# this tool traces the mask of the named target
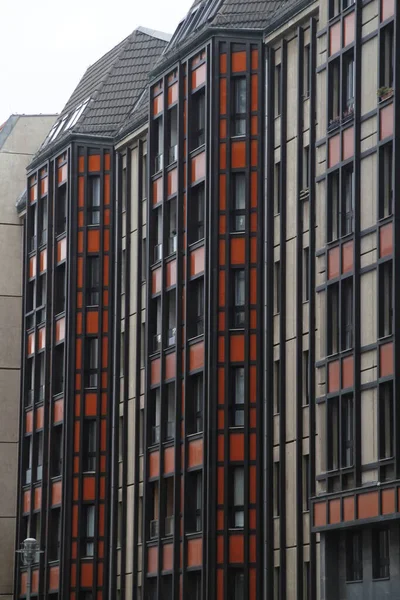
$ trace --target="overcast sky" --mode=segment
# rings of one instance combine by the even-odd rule
[[[35,114],[60,112],[86,69],[91,64],[128,35],[139,25],[171,33],[192,4],[192,0],[84,0],[0,0],[1,11],[0,54],[0,125],[13,113]]]

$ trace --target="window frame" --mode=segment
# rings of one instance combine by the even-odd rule
[[[244,268],[234,268],[232,271],[232,297],[233,301],[232,306],[232,329],[244,329],[246,324],[246,273]]]
[[[246,128],[247,106],[248,102],[247,95],[247,75],[240,75],[232,77],[232,96],[233,100],[232,121],[233,137],[242,137],[246,136]],[[241,89],[242,86],[245,89]]]
[[[87,224],[91,226],[99,226],[101,219],[101,184],[100,175],[89,175],[87,179]]]

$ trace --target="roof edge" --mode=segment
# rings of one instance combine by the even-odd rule
[[[141,26],[138,26],[135,31],[138,31],[144,34],[154,38],[159,39],[163,41],[168,42],[172,39],[172,34],[171,34],[157,30],[152,29]]]

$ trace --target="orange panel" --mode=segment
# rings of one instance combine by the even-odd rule
[[[56,342],[58,342],[64,339],[65,337],[65,317],[62,318],[57,320],[56,323]]]
[[[175,352],[166,355],[165,360],[165,380],[173,379],[175,377],[176,363],[176,356]]]
[[[234,535],[230,535],[229,540],[229,563],[243,563],[244,559],[244,536],[236,534]]]
[[[87,251],[89,252],[98,253],[100,249],[100,230],[98,229],[88,229],[87,244]]]
[[[352,496],[343,499],[343,520],[346,521],[353,521],[355,517],[354,502],[354,497]]]
[[[168,196],[170,196],[174,194],[176,194],[177,190],[178,177],[177,176],[177,169],[173,169],[173,170],[168,172],[167,181],[167,190]],[[192,164],[193,166],[193,162],[192,160]]]
[[[165,544],[163,547],[163,565],[162,567],[163,571],[169,571],[173,569],[173,544]]]
[[[203,341],[190,346],[189,355],[189,370],[192,371],[202,368],[204,365],[204,345]]]
[[[390,514],[395,512],[395,490],[393,489],[382,490],[381,502],[382,504],[382,511],[381,509],[382,514]]]
[[[349,159],[353,156],[354,152],[354,127],[350,127],[343,132],[342,143],[342,150],[343,160]]]
[[[57,244],[57,262],[60,262],[66,259],[66,238],[61,239]]]
[[[258,159],[257,161],[258,144],[256,140],[252,140],[251,143],[251,166],[255,167],[256,165],[257,167]]]
[[[81,339],[77,339],[76,342],[76,368],[79,369],[81,368],[82,362],[82,341]]]
[[[169,447],[164,450],[164,474],[167,474],[174,473],[174,462],[175,456],[174,447]]]
[[[26,411],[25,420],[25,432],[28,433],[32,433],[33,431],[33,411],[31,410],[27,412]]]
[[[88,168],[89,172],[99,172],[100,170],[100,155],[92,155],[88,157]]]
[[[84,205],[85,194],[84,193],[84,177],[82,176],[81,175],[78,179],[78,205],[79,207],[83,207]]]
[[[256,136],[258,131],[258,119],[256,116],[252,116],[251,119],[251,134],[252,136]]]
[[[246,72],[247,68],[246,63],[246,53],[245,51],[242,51],[238,52],[233,52],[231,58],[231,64],[232,72]]]
[[[330,362],[328,366],[328,389],[329,393],[334,392],[339,390],[340,386],[340,369],[339,362],[338,360]]]
[[[30,203],[32,203],[37,200],[37,195],[38,191],[37,184],[34,185],[34,186],[30,188]]]
[[[224,116],[227,112],[227,82],[226,78],[221,78],[220,81],[220,114]]]
[[[255,433],[251,433],[250,436],[250,460],[256,460],[257,449],[256,446],[256,435]]]
[[[98,569],[97,584],[98,586],[102,586],[103,584],[103,565],[100,561],[100,563],[98,563]],[[98,592],[98,600],[102,600],[103,598],[103,596],[101,592]]]
[[[99,329],[99,311],[97,310],[89,310],[86,315],[86,333],[89,334],[94,334],[98,333]]]
[[[226,143],[221,143],[220,146],[220,169],[222,170],[226,169]],[[220,200],[220,207],[222,210],[222,205]]]
[[[78,165],[78,169],[79,173],[83,173],[85,169],[84,168],[84,156],[80,156],[79,158]]]
[[[105,252],[108,252],[110,248],[110,233],[109,229],[105,229],[103,239],[104,239],[103,246]]]
[[[83,253],[84,236],[83,231],[79,231],[78,234],[78,253]]]
[[[219,402],[222,403],[224,402],[225,386],[225,371],[223,367],[218,368],[218,388]]]
[[[251,310],[250,313],[250,328],[254,330],[257,326],[257,314],[256,310]]]
[[[251,53],[251,66],[252,70],[256,70],[258,67],[258,50],[252,50]]]
[[[352,355],[348,357],[343,359],[342,362],[342,390],[353,386],[354,382],[354,368],[353,370],[354,360]]]
[[[37,408],[35,412],[36,414],[36,430],[41,429],[43,428],[44,420],[44,410],[42,405],[41,407]]]
[[[256,366],[250,366],[250,402],[256,402],[257,377],[257,370]]]
[[[223,307],[225,304],[225,272],[220,270],[219,275],[219,307]]]
[[[52,484],[51,499],[52,506],[61,504],[62,500],[62,482],[60,481]]]
[[[231,147],[231,164],[232,168],[242,168],[246,166],[246,141],[233,141]]]
[[[99,534],[100,536],[104,536],[104,504],[101,504],[99,507]]]
[[[314,526],[317,527],[321,527],[326,525],[326,503],[324,502],[319,502],[315,504],[314,505]]]
[[[95,393],[88,393],[86,394],[85,395],[85,409],[84,407],[85,416],[96,416],[97,412],[97,394]]]
[[[330,28],[329,36],[330,38],[330,42],[329,47],[330,51],[330,55],[332,55],[339,51],[341,47],[341,24],[342,23],[338,22]]]
[[[340,273],[339,247],[335,247],[328,251],[328,279],[332,279],[338,277]]]
[[[252,264],[256,264],[257,262],[257,238],[254,236],[253,235],[250,239],[250,259]]]
[[[203,439],[198,439],[189,442],[188,447],[188,468],[202,465],[203,461]]]
[[[102,344],[102,367],[107,367],[108,363],[108,339],[107,337],[103,337]],[[102,379],[102,387],[106,387],[106,384],[103,384],[104,379]],[[104,372],[103,375],[104,377]]]
[[[218,480],[217,491],[218,499],[217,497],[218,504],[223,504],[224,502],[224,468],[222,467],[217,467],[218,475]]]
[[[81,564],[81,583],[82,587],[88,587],[86,588],[92,587],[93,577],[93,562],[86,562],[82,561]]]
[[[110,176],[111,175],[107,174],[105,175],[104,176],[104,205],[109,205],[110,203]]]
[[[162,93],[156,97],[154,98],[153,105],[153,111],[155,117],[163,111],[163,107],[164,101],[163,103],[164,98],[164,94]]]
[[[206,174],[205,152],[202,152],[193,158],[191,162],[191,182],[194,183],[204,178]]]
[[[343,46],[345,47],[353,42],[355,38],[354,36],[355,32],[355,12],[352,12],[351,14],[344,18],[344,41]]]
[[[256,518],[257,514],[256,509],[250,509],[249,512],[249,526],[250,530],[256,530],[257,526],[257,520]]]
[[[39,262],[40,266],[40,273],[44,272],[47,268],[47,252],[48,251],[44,250],[40,252],[40,258]]]
[[[334,499],[336,500],[331,500],[329,503],[329,524],[333,524],[340,523],[340,499]]]
[[[35,335],[36,334],[32,333],[28,335],[27,344],[27,351],[28,355],[30,355],[34,353],[35,349]]]
[[[250,426],[253,430],[254,429],[256,428],[257,420],[257,412],[255,408],[251,408],[249,412],[250,412]]]
[[[224,428],[225,417],[224,416],[224,410],[218,410],[218,429],[222,431]]]
[[[171,105],[178,101],[178,84],[177,82],[170,86],[169,85],[168,92],[168,105]]]
[[[29,278],[35,277],[36,275],[36,256],[34,256],[29,259]]]
[[[96,482],[95,477],[91,476],[84,476],[83,479],[83,499],[86,500],[94,500],[96,495],[95,488],[95,484]]]
[[[110,209],[105,209],[104,212],[104,225],[110,225]]]
[[[220,210],[225,210],[226,208],[226,177],[225,173],[220,175],[219,184],[219,206]]]
[[[250,537],[249,544],[250,548],[248,549],[250,550],[249,554],[250,562],[252,563],[256,563],[256,537],[255,535],[251,535]]]
[[[153,204],[156,204],[162,201],[163,195],[163,181],[162,176],[154,181],[153,182]]]
[[[394,15],[395,11],[395,0],[381,0],[381,21],[383,21],[389,18]]]
[[[76,505],[75,504],[72,508],[72,535],[73,537],[77,537],[78,535],[78,506]]]
[[[223,462],[224,458],[224,437],[223,435],[219,435],[217,439],[217,444],[218,450],[217,455],[217,459],[219,462]]]
[[[40,509],[41,505],[42,495],[42,488],[40,487],[36,487],[34,490],[34,510],[36,510]]]
[[[155,452],[151,452],[149,455],[149,478],[158,477],[159,474],[160,462],[159,450]]]
[[[393,253],[393,227],[392,223],[390,223],[380,228],[380,257],[389,256]]]
[[[218,564],[222,564],[224,560],[224,540],[223,536],[219,535],[217,538],[217,562]]]
[[[227,136],[227,123],[226,119],[221,119],[220,122],[220,139],[225,139]]]
[[[230,461],[244,461],[244,434],[240,433],[230,434]]]
[[[226,217],[225,215],[221,215],[219,219],[219,233],[221,234],[225,234],[226,232]]]
[[[106,311],[103,311],[103,333],[108,333],[108,310],[104,310]]]
[[[31,589],[32,593],[37,594],[38,590],[39,578],[39,571],[38,569],[34,569],[32,572]]]
[[[340,135],[336,135],[336,136],[330,138],[328,144],[328,149],[329,155],[328,166],[331,167],[338,163],[340,160]]]
[[[380,138],[381,140],[393,134],[394,118],[394,107],[393,102],[389,104],[380,110]]]
[[[218,341],[218,358],[219,362],[224,362],[225,358],[225,340],[223,336],[219,336]]]
[[[80,442],[79,444],[80,438],[80,424],[77,420],[74,425],[74,450],[75,452],[79,452],[80,446]]]
[[[250,268],[250,304],[255,305],[257,301],[257,274],[256,269],[252,268],[251,270]]]
[[[226,262],[226,255],[225,257],[226,245],[225,240],[220,240],[219,243],[219,263],[220,265],[224,265]]]
[[[151,383],[152,385],[156,384],[160,382],[160,369],[161,363],[160,365],[160,360],[159,358],[152,361],[151,362]]]
[[[192,72],[192,88],[193,90],[204,84],[206,81],[206,64],[202,64],[201,66]]]
[[[26,513],[30,512],[31,503],[31,499],[30,490],[27,490],[23,495],[23,512]]]
[[[371,518],[378,516],[379,512],[379,497],[378,492],[372,492],[359,495],[357,499],[358,505],[358,519]]]
[[[230,360],[233,362],[244,362],[244,335],[231,335],[230,340]]]
[[[224,598],[224,572],[222,569],[218,569],[217,572],[217,591],[218,595],[217,596],[218,600]]]
[[[176,284],[176,260],[175,260],[168,262],[166,266],[166,286],[169,287]],[[161,276],[160,278],[160,291],[161,289]],[[153,294],[156,293],[153,286]],[[161,273],[161,269],[159,269],[160,271],[160,275]],[[153,277],[154,275],[154,270],[153,272]],[[153,283],[154,285],[154,280]]]
[[[105,153],[104,158],[104,169],[108,171],[109,171],[111,167],[111,158],[110,153]]]
[[[225,74],[227,71],[227,54],[225,53],[220,55],[220,72],[221,74]]]
[[[152,294],[160,293],[161,289],[162,273],[161,268],[159,268],[152,271]]]
[[[49,568],[49,588],[52,592],[52,590],[57,590],[59,586],[59,568],[58,566],[54,566]]]
[[[231,249],[230,256],[230,260],[232,265],[239,264],[243,265],[245,262],[245,238],[236,236],[231,240],[230,251]]]
[[[67,180],[67,176],[68,170],[67,171],[67,166],[66,164],[59,168],[58,171],[58,182],[59,184]]]
[[[198,539],[194,539],[188,540],[187,547],[187,567],[202,566],[202,538]]]
[[[251,110],[254,112],[258,110],[258,75],[252,75],[251,78]]]
[[[353,267],[353,242],[348,242],[342,245],[342,273],[344,273],[352,271]]]
[[[38,349],[40,350],[45,348],[46,343],[45,336],[46,332],[46,328],[44,327],[43,327],[38,330]]]
[[[148,555],[147,568],[149,573],[153,573],[157,572],[158,568],[158,547],[151,547],[149,548],[148,549]]]
[[[224,312],[220,312],[218,316],[218,330],[221,332],[225,330],[225,314]]]
[[[380,377],[388,376],[393,374],[393,343],[388,343],[380,347]]]
[[[217,511],[217,529],[219,530],[223,530],[224,528],[224,511],[220,509],[218,510]]]

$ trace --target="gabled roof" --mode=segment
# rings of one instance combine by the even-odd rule
[[[161,53],[165,48],[171,36],[167,34],[144,28],[138,28],[129,36],[106,54],[93,65],[88,68],[60,115],[59,119],[42,145],[37,156],[46,151],[69,134],[74,133],[104,137],[113,137],[118,131],[130,112],[141,96],[148,82],[148,75]]]

